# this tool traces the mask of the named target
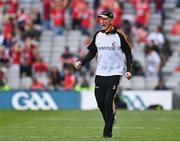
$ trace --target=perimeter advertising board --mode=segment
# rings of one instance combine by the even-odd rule
[[[124,90],[121,95],[124,101],[127,104],[128,110],[143,110],[149,108],[149,107],[154,105],[158,105],[162,106],[164,110],[172,110],[173,102],[172,98],[173,96],[172,91],[161,91],[143,90],[136,90],[128,91]],[[97,109],[97,106],[95,98],[93,92],[85,91],[83,91],[81,95],[81,109],[84,110]]]
[[[48,110],[67,109],[80,109],[80,94],[72,91],[29,91],[0,91],[0,109],[7,109],[26,110]]]

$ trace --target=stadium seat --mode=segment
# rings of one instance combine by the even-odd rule
[[[32,81],[31,77],[22,77],[20,80],[20,88],[23,89],[29,89],[31,85]]]
[[[146,79],[146,89],[152,90],[158,85],[159,77],[157,76],[147,76]]]
[[[140,90],[138,89],[142,90],[146,88],[145,77],[141,76],[135,76],[130,80],[132,80],[131,83],[132,84],[131,88],[135,90]]]
[[[132,81],[130,80],[128,80],[124,77],[123,76],[120,83],[120,87],[122,87],[124,89],[128,89],[132,88]]]

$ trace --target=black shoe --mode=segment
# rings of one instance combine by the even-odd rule
[[[112,138],[112,135],[103,135],[104,138]]]

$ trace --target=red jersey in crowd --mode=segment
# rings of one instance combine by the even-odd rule
[[[37,47],[31,43],[31,40],[27,39],[26,44],[25,42],[25,46],[23,50],[23,55],[26,60],[27,60],[28,64],[32,64],[33,60],[33,52]]]
[[[172,25],[171,34],[174,35],[180,35],[180,20],[176,22]]]
[[[73,74],[72,74],[70,69],[66,68],[64,68],[64,89],[67,90],[72,90],[74,86],[75,80],[75,78]]]
[[[82,0],[72,0],[71,4],[70,5],[71,11],[72,9],[72,14],[71,15],[73,19],[80,19],[81,17],[81,7],[83,7],[84,3],[84,1]]]
[[[57,6],[56,7],[56,8],[51,10],[51,19],[54,25],[58,27],[63,26],[64,22],[64,9],[62,9]]]
[[[3,3],[4,2],[0,1],[0,7],[3,7]]]
[[[112,21],[112,23],[115,27],[119,27],[121,24],[121,19],[122,13],[119,11],[114,11],[113,13],[114,17]]]
[[[6,21],[3,26],[3,34],[4,38],[7,38],[9,33],[12,33],[13,31],[13,26],[11,22],[10,21]]]
[[[37,78],[33,78],[31,86],[31,89],[36,90],[41,90],[45,88],[44,84],[38,81]]]
[[[51,0],[43,0],[43,12],[42,16],[44,20],[49,20],[50,16],[49,18],[50,8],[50,4]]]
[[[67,90],[72,90],[74,86],[75,81],[75,77],[71,74],[68,74],[64,76],[64,89]]]
[[[40,73],[47,72],[48,71],[48,67],[47,64],[41,61],[36,61],[33,65],[33,69],[36,73]]]
[[[12,63],[15,64],[20,64],[20,60],[21,54],[20,48],[18,44],[15,44],[13,48],[11,49],[11,53],[10,53],[12,57]]]
[[[81,26],[87,28],[89,28],[91,21],[90,21],[93,14],[93,12],[92,11],[87,8],[89,7],[87,7],[82,11],[81,22]]]
[[[7,13],[10,14],[16,14],[16,13],[18,9],[18,1],[16,0],[9,0],[7,1],[8,5]]]
[[[180,72],[180,66],[177,66],[175,70],[178,72]]]
[[[148,4],[146,3],[140,3],[142,4],[137,4],[136,7],[135,11],[136,9],[136,23],[139,23],[145,25],[143,24],[147,24],[148,20],[147,22],[147,15],[149,12]]]

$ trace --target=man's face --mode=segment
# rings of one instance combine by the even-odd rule
[[[99,20],[102,27],[102,30],[107,30],[108,28],[111,24],[111,20],[112,19],[108,18],[99,17]]]

